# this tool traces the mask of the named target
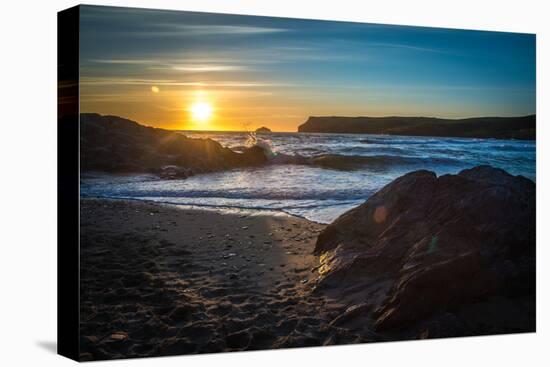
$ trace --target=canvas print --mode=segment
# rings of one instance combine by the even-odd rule
[[[78,360],[94,360],[337,345],[528,332],[535,332],[536,37],[530,34],[111,7],[79,6],[78,13],[78,215]]]

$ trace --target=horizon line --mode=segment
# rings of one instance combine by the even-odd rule
[[[271,133],[294,133],[299,132],[298,130],[299,126],[306,123],[311,118],[348,118],[352,119],[357,118],[374,118],[378,119],[391,118],[421,118],[445,120],[449,120],[456,121],[472,119],[497,118],[523,118],[532,116],[536,116],[536,112],[524,115],[503,115],[499,116],[495,115],[478,116],[453,118],[430,116],[420,116],[416,115],[412,116],[404,115],[394,115],[372,116],[364,115],[352,116],[334,115],[308,116],[305,121],[296,126],[296,131],[291,131],[287,130],[283,131],[278,131],[272,130]],[[173,129],[155,126],[148,122],[133,120],[130,118],[121,116],[114,114],[103,114],[95,112],[80,112],[79,115],[85,115],[85,114],[116,117],[132,121],[144,126],[171,131],[207,132],[255,132],[256,129],[250,130],[214,129],[216,130],[194,129]],[[262,123],[260,127],[266,127],[271,130],[268,123]]]

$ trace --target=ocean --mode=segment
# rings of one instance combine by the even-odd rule
[[[143,200],[188,207],[195,207],[234,212],[250,211],[288,214],[302,217],[321,223],[329,223],[346,211],[362,203],[371,195],[396,178],[408,172],[423,169],[433,171],[438,175],[453,173],[479,165],[491,165],[505,170],[514,175],[522,175],[534,181],[536,177],[536,141],[397,136],[358,134],[270,133],[258,135],[256,143],[271,151],[274,157],[283,155],[312,157],[330,154],[355,163],[334,169],[310,165],[272,164],[264,166],[197,175],[183,180],[163,180],[154,175],[112,175],[97,173],[86,173],[81,176],[81,197],[92,197]],[[250,134],[242,132],[181,132],[189,137],[198,138],[211,138],[230,148],[236,149],[250,143]],[[357,157],[370,157],[358,165],[353,159]]]

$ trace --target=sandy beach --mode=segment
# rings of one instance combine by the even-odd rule
[[[292,347],[368,341],[328,324],[347,306],[318,295],[310,296],[318,271],[319,259],[312,254],[317,234],[326,226],[295,217],[239,214],[224,214],[212,211],[188,210],[140,202],[90,199],[82,199],[81,205],[81,356],[83,360]]]

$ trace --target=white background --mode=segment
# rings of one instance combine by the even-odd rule
[[[2,3],[0,57],[1,66],[0,95],[0,366],[26,365],[31,366],[68,365],[75,363],[54,353],[56,336],[56,11],[78,4],[72,1],[41,1],[7,0]],[[101,365],[109,365],[208,366],[353,365],[384,366],[388,365],[457,366],[525,366],[550,365],[548,289],[549,240],[548,219],[549,193],[542,190],[549,187],[549,96],[550,50],[549,11],[545,8],[544,1],[420,0],[386,1],[355,1],[339,0],[330,2],[287,0],[229,0],[131,1],[89,1],[88,4],[115,5],[340,20],[537,33],[537,274],[537,334],[452,339],[414,342],[377,343],[369,345],[298,349],[283,351],[253,352],[106,362]]]

